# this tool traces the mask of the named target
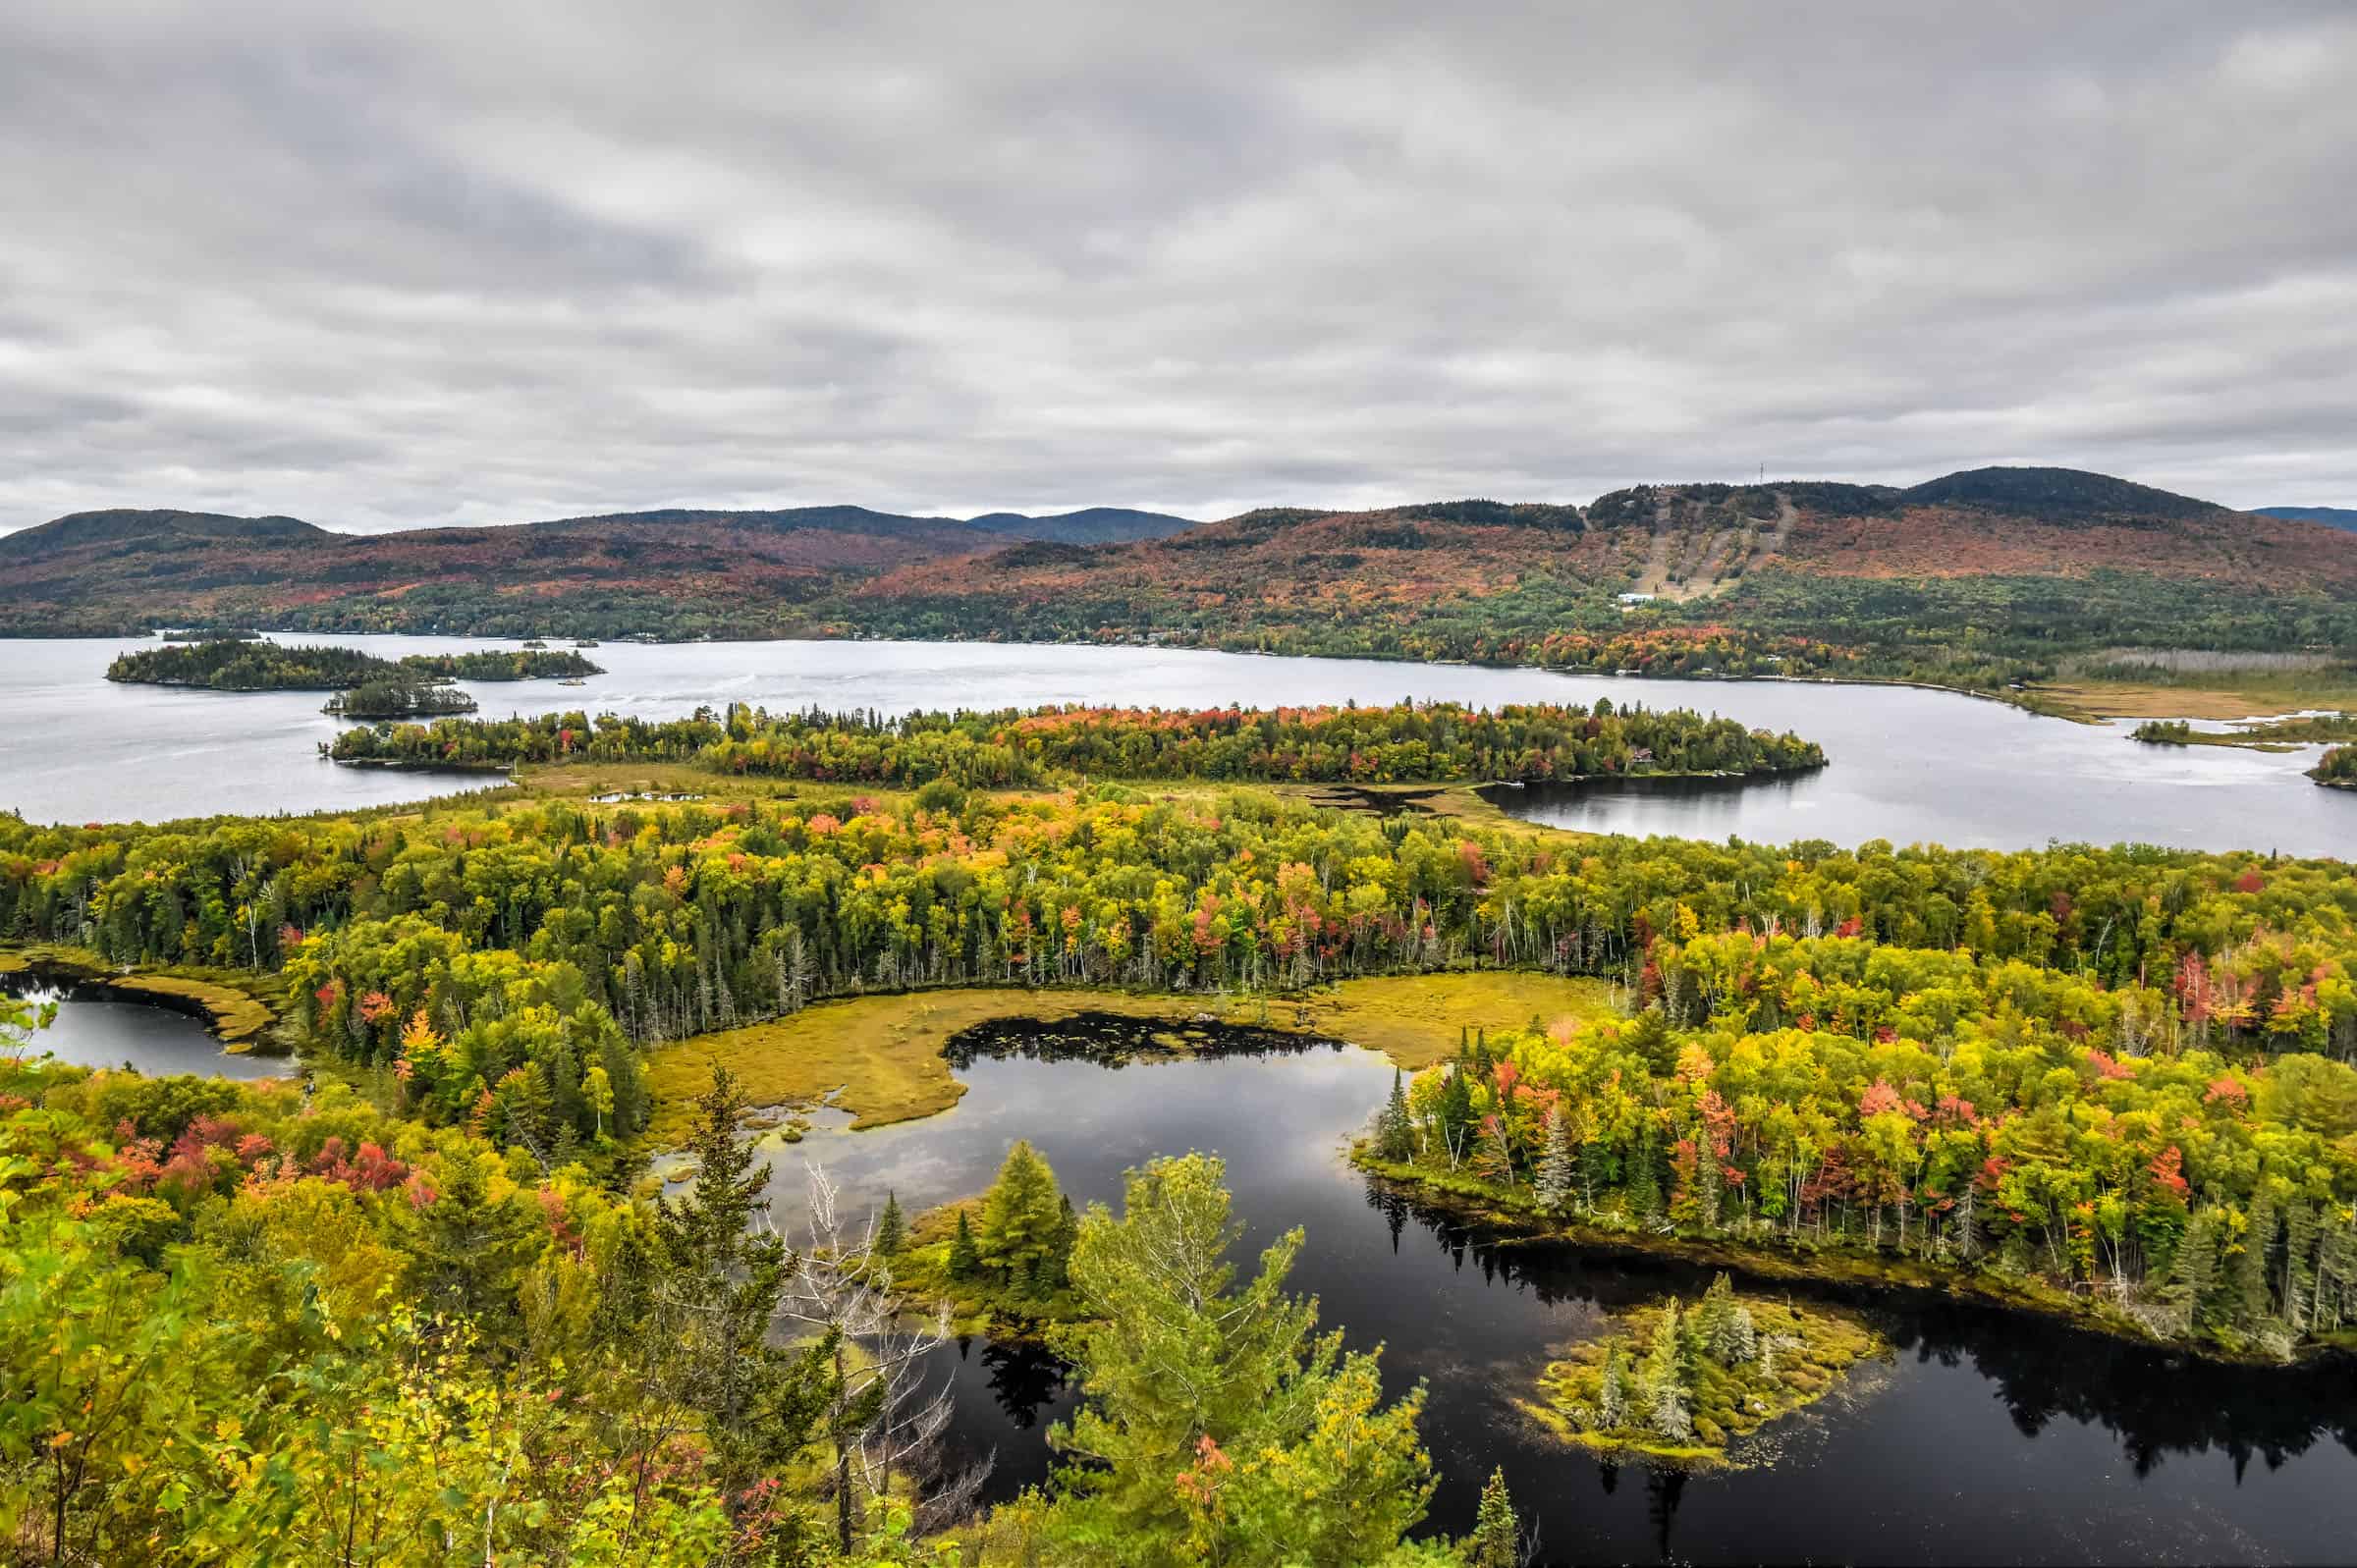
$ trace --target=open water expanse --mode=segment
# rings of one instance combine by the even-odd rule
[[[738,700],[782,709],[994,708],[1069,701],[1191,707],[1451,699],[1485,705],[1539,700],[1690,706],[1819,740],[1833,760],[1820,773],[1762,784],[1685,782],[1498,792],[1507,809],[1567,827],[1690,837],[2027,847],[2063,839],[2346,856],[2357,843],[2357,792],[2320,790],[2301,776],[2322,748],[2274,755],[2215,747],[2152,748],[2127,739],[2127,725],[2080,726],[1951,693],[1907,688],[1761,681],[1660,681],[1559,675],[1537,670],[1254,656],[1126,647],[792,641],[666,645],[607,644],[588,655],[609,672],[576,688],[546,681],[467,685],[486,716],[583,709],[662,718]],[[229,693],[113,684],[102,677],[109,659],[140,639],[0,640],[0,806],[38,821],[159,820],[195,814],[347,809],[482,785],[486,779],[340,768],[315,756],[336,730],[316,692]],[[487,645],[460,638],[308,636],[282,640],[356,644],[387,656]]]
[[[853,1216],[880,1205],[890,1188],[911,1212],[985,1189],[1014,1138],[1032,1139],[1076,1202],[1118,1202],[1123,1169],[1195,1148],[1225,1157],[1248,1258],[1294,1223],[1308,1234],[1291,1281],[1361,1348],[1383,1343],[1387,1384],[1397,1394],[1423,1379],[1431,1391],[1422,1429],[1441,1477],[1434,1523],[1464,1531],[1491,1467],[1505,1464],[1517,1505],[1538,1514],[1546,1561],[1845,1561],[1925,1563],[2347,1562],[2357,1536],[2357,1368],[2267,1372],[2191,1363],[2031,1319],[1912,1296],[1814,1294],[1862,1308],[1895,1346],[1891,1360],[1853,1379],[1852,1390],[1771,1429],[1774,1464],[1713,1476],[1610,1464],[1549,1439],[1514,1410],[1558,1345],[1595,1332],[1605,1313],[1672,1293],[1692,1299],[1710,1275],[1681,1264],[1556,1246],[1497,1246],[1375,1190],[1342,1157],[1391,1084],[1389,1062],[1360,1049],[1333,1045],[1178,1057],[1134,1054],[1119,1068],[1094,1059],[1108,1039],[1141,1043],[1154,1027],[1082,1020],[1068,1025],[988,1025],[953,1047],[967,1095],[944,1115],[856,1133],[822,1126],[795,1144],[770,1142],[776,1213],[792,1229],[814,1160],[842,1186]],[[1069,1413],[1072,1396],[1052,1357],[1032,1347],[975,1339],[943,1354],[939,1374],[955,1379],[955,1441],[965,1456],[997,1455],[990,1494],[1004,1498],[1047,1475],[1046,1427]]]

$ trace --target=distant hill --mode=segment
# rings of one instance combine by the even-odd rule
[[[120,544],[268,542],[281,543],[333,539],[334,535],[309,523],[285,515],[247,516],[166,510],[117,509],[71,514],[34,527],[0,536],[0,561],[44,559],[81,548]]]
[[[1985,467],[1946,475],[1898,493],[1899,504],[1958,506],[2029,516],[2048,522],[2091,521],[2124,518],[2155,520],[2194,518],[2219,514],[2227,508],[2102,474],[2054,467]]]
[[[1822,481],[1634,486],[1577,505],[1464,499],[1351,512],[1271,507],[1201,524],[1160,514],[1099,508],[1043,517],[1004,513],[967,519],[889,514],[852,506],[769,510],[669,509],[367,536],[333,533],[297,519],[160,511],[85,512],[0,540],[0,632],[108,632],[199,622],[296,629],[531,634],[1151,639],[1278,650],[1556,661],[1567,640],[1673,635],[1693,668],[1729,668],[1722,634],[1786,637],[1826,668],[1822,647],[1972,648],[1990,679],[2063,648],[2127,644],[2357,649],[2357,533],[2248,514],[2100,473],[1988,466],[1900,487]],[[1617,643],[1600,661],[1646,655]]]
[[[1114,508],[1093,508],[1053,515],[1036,517],[1014,513],[993,513],[967,519],[969,526],[1018,538],[1086,545],[1164,537],[1198,526],[1193,520],[1169,514]]]
[[[2312,522],[2343,530],[2357,531],[2357,509],[2323,507],[2270,507],[2254,509],[2256,514],[2290,520]]]

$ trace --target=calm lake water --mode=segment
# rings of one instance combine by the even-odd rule
[[[1358,1348],[1384,1344],[1387,1380],[1396,1393],[1424,1379],[1431,1388],[1423,1429],[1441,1479],[1432,1525],[1466,1531],[1484,1478],[1503,1463],[1518,1505],[1539,1517],[1546,1561],[2345,1562],[2357,1518],[2357,1368],[2273,1373],[2189,1363],[2032,1320],[1908,1296],[1832,1297],[1864,1309],[1895,1345],[1893,1361],[1778,1430],[1781,1457],[1768,1468],[1708,1477],[1602,1462],[1539,1434],[1512,1407],[1559,1345],[1595,1332],[1605,1313],[1666,1294],[1696,1295],[1709,1275],[1679,1264],[1554,1246],[1497,1245],[1376,1190],[1343,1162],[1342,1149],[1389,1089],[1389,1063],[1354,1047],[1292,1044],[1265,1053],[1173,1058],[1145,1052],[1118,1068],[1059,1054],[1143,1037],[1134,1024],[1082,1020],[1066,1026],[1000,1025],[965,1036],[953,1055],[969,1093],[944,1116],[862,1132],[821,1128],[795,1145],[768,1144],[781,1220],[799,1211],[810,1160],[822,1162],[860,1214],[893,1190],[910,1211],[982,1190],[1014,1137],[1031,1138],[1076,1202],[1119,1200],[1121,1172],[1157,1155],[1205,1149],[1225,1157],[1248,1255],[1296,1222],[1309,1237],[1291,1279]],[[952,1436],[962,1455],[997,1454],[990,1493],[1003,1498],[1047,1475],[1046,1429],[1072,1404],[1059,1366],[1039,1350],[976,1339],[941,1353],[958,1409]]]
[[[1761,681],[1684,682],[1562,676],[1534,670],[1248,656],[1162,649],[870,642],[772,642],[605,646],[590,653],[609,673],[576,688],[545,682],[469,684],[486,716],[588,709],[661,718],[737,700],[780,708],[990,708],[1069,701],[1187,706],[1454,699],[1482,705],[1542,700],[1690,706],[1820,740],[1832,765],[1805,778],[1744,787],[1675,786],[1505,792],[1507,809],[1565,826],[1641,834],[1792,839],[1935,841],[1956,846],[2028,847],[2058,839],[2346,855],[2357,846],[2357,793],[2318,789],[2300,776],[2321,748],[2273,755],[2219,748],[2149,748],[2127,739],[2127,725],[2079,726],[1943,691]],[[303,812],[391,802],[482,785],[483,776],[436,776],[337,768],[314,753],[336,730],[316,692],[220,693],[112,684],[102,678],[108,660],[137,639],[0,640],[0,806],[41,821],[162,819],[222,812]],[[456,638],[307,637],[288,640],[356,644],[388,656],[485,645]]]
[[[53,1001],[58,1005],[51,1025],[32,1035],[28,1053],[53,1054],[60,1061],[95,1067],[131,1066],[147,1075],[198,1074],[248,1080],[295,1074],[296,1065],[289,1057],[226,1053],[201,1018],[164,1006],[123,1000],[85,989],[37,985],[8,990],[39,1003]]]

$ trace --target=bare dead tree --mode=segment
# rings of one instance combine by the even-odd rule
[[[890,1261],[876,1249],[873,1217],[854,1229],[842,1217],[839,1186],[813,1162],[808,1168],[807,1243],[795,1249],[794,1267],[779,1305],[779,1327],[799,1337],[836,1333],[837,1393],[824,1425],[835,1453],[833,1481],[839,1549],[852,1551],[861,1498],[889,1498],[896,1479],[907,1489],[915,1534],[935,1532],[969,1515],[989,1469],[989,1461],[950,1475],[942,1442],[953,1409],[948,1379],[929,1376],[928,1360],[950,1337],[951,1311],[946,1301],[920,1313],[895,1288]]]

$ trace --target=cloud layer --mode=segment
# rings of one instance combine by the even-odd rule
[[[1780,4],[1225,6],[480,3],[353,7],[117,0],[11,0],[0,23],[0,528],[104,504],[286,512],[348,529],[492,521],[664,504],[856,503],[928,513],[1131,504],[1210,516],[1268,502],[1368,504],[1457,495],[1578,500],[1630,481],[1772,474],[1909,481],[1981,461],[2066,462],[2242,504],[2357,504],[2357,17],[2343,0]]]

